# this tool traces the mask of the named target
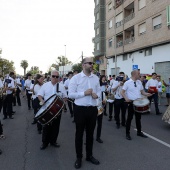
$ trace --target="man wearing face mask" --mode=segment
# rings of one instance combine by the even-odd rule
[[[94,65],[92,58],[84,58],[82,61],[82,65],[83,71],[80,73],[72,77],[69,84],[69,98],[74,98],[75,100],[75,107],[74,112],[76,128],[75,141],[77,159],[74,166],[78,170],[81,166],[82,159],[83,135],[85,129],[86,127],[86,161],[88,161],[98,166],[99,162],[99,161],[93,157],[92,149],[93,147],[93,136],[96,123],[96,120],[98,112],[97,105],[97,100],[99,96],[100,98],[101,92],[100,87],[99,80],[97,76],[91,73],[93,69],[93,63]]]
[[[113,83],[112,87],[112,91],[115,92],[115,99],[114,104],[115,112],[115,116],[117,128],[118,130],[120,127],[120,109],[121,111],[121,125],[124,126],[125,126],[126,122],[126,115],[127,103],[126,103],[124,98],[121,93],[123,85],[126,80],[125,81],[125,76],[124,72],[120,72],[118,77],[117,77],[115,82]]]

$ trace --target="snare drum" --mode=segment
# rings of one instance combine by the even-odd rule
[[[40,108],[38,112],[36,113],[35,118],[37,120],[43,125],[50,123],[52,120],[61,114],[61,111],[64,105],[64,101],[60,97],[55,94],[53,95],[45,101],[44,105]]]
[[[141,98],[133,101],[134,111],[137,112],[142,113],[150,111],[149,110],[149,100],[146,98]]]

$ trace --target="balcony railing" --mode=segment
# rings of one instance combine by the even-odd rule
[[[116,43],[116,48],[123,46],[123,41],[120,41]]]
[[[121,27],[119,26],[123,25],[123,21],[124,20],[120,21],[115,24],[116,28]]]
[[[135,37],[132,37],[127,39],[124,41],[125,46],[127,44],[133,43],[135,41]]]
[[[120,6],[125,0],[115,0],[115,6],[116,8]]]
[[[125,23],[131,20],[135,17],[135,13],[131,13],[130,15],[124,18],[124,23]]]

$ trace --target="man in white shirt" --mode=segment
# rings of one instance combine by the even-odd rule
[[[28,92],[30,92],[30,88],[32,81],[31,75],[29,72],[27,75],[27,79],[25,80],[25,84],[24,85],[26,89],[26,93],[28,105],[28,110],[32,109],[31,108],[31,98],[32,94],[30,93]]]
[[[75,163],[75,168],[77,169],[81,167],[82,156],[83,138],[84,129],[86,128],[86,160],[98,166],[99,162],[99,161],[93,157],[92,149],[93,147],[93,136],[96,123],[97,113],[98,115],[97,104],[97,98],[100,97],[101,93],[100,87],[99,80],[97,76],[91,73],[93,69],[93,63],[94,65],[92,58],[83,58],[82,63],[83,71],[80,73],[72,77],[69,84],[69,98],[74,98],[75,100],[75,108],[74,112],[76,127],[75,143],[76,149],[77,159]]]
[[[120,110],[121,112],[121,116],[122,114],[121,119],[122,117],[121,121],[121,125],[124,126],[125,126],[126,122],[126,114],[127,104],[121,93],[123,86],[123,85],[126,80],[125,81],[125,76],[124,72],[120,72],[118,77],[117,77],[115,82],[113,83],[112,87],[112,91],[115,92],[115,98],[114,105],[115,117],[117,128],[118,130],[120,127]]]
[[[55,70],[51,72],[51,81],[48,82],[44,84],[43,85],[39,91],[38,94],[38,99],[40,100],[41,104],[44,104],[45,101],[53,95],[56,94],[62,98],[66,101],[67,96],[66,91],[63,85],[64,84],[59,83],[59,75],[58,71]],[[43,143],[41,147],[40,148],[41,150],[45,149],[48,145],[50,142],[50,145],[55,147],[59,147],[61,146],[57,143],[57,139],[59,132],[60,123],[61,117],[61,113],[59,113],[56,119],[55,117],[52,122],[51,122],[47,125],[43,126],[42,139],[42,143]]]
[[[148,81],[146,84],[146,89],[148,89],[148,92],[154,94],[148,98],[150,101],[150,106],[151,104],[152,99],[154,99],[155,108],[156,112],[156,115],[159,115],[163,113],[160,113],[158,106],[158,83],[157,78],[156,80],[157,74],[156,73],[152,73],[152,78],[149,80]]]
[[[131,79],[125,82],[121,93],[125,100],[128,104],[128,114],[126,124],[126,138],[127,140],[131,140],[130,132],[131,122],[133,118],[134,113],[135,114],[137,131],[137,136],[140,136],[146,138],[148,137],[141,131],[141,113],[134,111],[133,101],[137,99],[141,98],[141,94],[145,96],[150,96],[153,94],[147,93],[145,92],[142,85],[141,81],[139,80],[140,74],[141,73],[137,70],[135,70],[131,72]]]
[[[73,76],[73,72],[69,72],[68,75],[68,79],[64,82],[64,86],[67,92],[67,96],[68,94],[68,89],[69,83],[71,79]],[[68,99],[67,101],[69,109],[71,116],[72,118],[73,116],[73,100],[69,98]]]
[[[21,88],[22,86],[21,81],[19,77],[18,76],[15,80],[17,88],[16,93],[16,95],[18,106],[21,106],[21,102],[20,98]]]
[[[5,78],[5,86],[4,84],[6,92],[6,97],[3,103],[3,110],[4,118],[2,119],[7,119],[7,117],[8,115],[10,119],[13,119],[12,114],[12,106],[13,96],[13,92],[15,89],[14,79],[15,75],[14,72],[10,72],[9,76],[6,80]]]
[[[162,90],[162,86],[161,77],[159,76],[157,76],[158,86],[158,104],[160,105],[161,104]]]

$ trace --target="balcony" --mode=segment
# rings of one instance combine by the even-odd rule
[[[135,13],[131,13],[130,15],[125,18],[124,19],[124,23],[125,23],[131,20],[135,17]]]
[[[120,21],[115,24],[116,28],[121,27],[119,26],[123,25],[123,21],[124,20]]]
[[[118,48],[122,46],[123,46],[123,33],[118,34],[120,35],[116,35],[116,48]]]
[[[118,48],[122,46],[123,46],[123,40],[116,43],[116,48]]]
[[[120,6],[124,1],[125,0],[115,0],[115,6],[116,8]]]
[[[124,41],[124,45],[126,45],[134,42],[135,41],[135,37],[131,37],[129,38]]]

